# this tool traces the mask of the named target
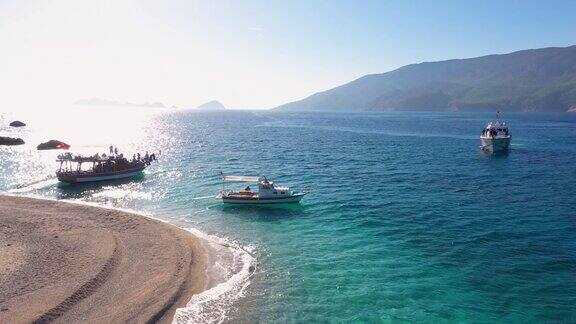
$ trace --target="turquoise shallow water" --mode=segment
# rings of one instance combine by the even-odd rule
[[[103,151],[113,142],[129,153],[139,149],[162,150],[160,163],[149,168],[143,177],[135,181],[75,188],[57,185],[53,177],[55,152],[37,152],[32,145],[0,149],[0,191],[62,199],[79,200],[144,211],[252,247],[259,264],[243,296],[228,309],[227,320],[251,322],[388,322],[407,321],[448,322],[576,322],[576,198],[576,114],[507,114],[513,135],[512,150],[508,155],[490,156],[479,151],[478,135],[491,114],[455,113],[374,113],[338,114],[230,111],[224,112],[179,112],[147,115],[138,120],[107,125],[106,132],[29,127],[19,130],[0,128],[3,134],[12,133],[33,141],[49,135],[72,143],[75,152]],[[255,207],[225,207],[209,197],[221,189],[220,169],[229,174],[262,175],[310,192],[299,206],[269,208]],[[103,126],[95,123],[84,127],[98,129]]]

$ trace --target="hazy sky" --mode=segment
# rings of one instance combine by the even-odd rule
[[[219,1],[215,0],[195,1],[120,1],[42,1],[0,0],[0,111],[10,108],[68,104],[78,99],[96,97],[132,102],[157,101],[188,108],[215,98],[234,108],[267,108],[276,106],[343,83],[369,73],[385,72],[410,63],[476,56],[493,53],[503,53],[521,49],[576,44],[576,1],[348,1]]]

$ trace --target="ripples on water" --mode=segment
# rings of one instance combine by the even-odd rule
[[[143,211],[185,226],[190,226],[250,250],[258,262],[254,275],[230,290],[245,297],[225,299],[234,303],[206,304],[214,319],[225,318],[232,321],[266,322],[367,321],[531,322],[576,320],[576,225],[573,206],[576,189],[576,117],[568,114],[507,114],[513,131],[513,148],[509,155],[489,156],[479,151],[477,136],[490,114],[390,113],[335,114],[229,111],[221,113],[180,112],[135,114],[131,112],[111,121],[112,112],[91,111],[96,116],[90,124],[70,127],[53,122],[32,123],[23,129],[0,128],[3,133],[19,134],[30,144],[20,147],[0,147],[0,189],[61,199],[74,199]],[[133,181],[74,187],[58,185],[53,177],[55,152],[35,152],[37,142],[53,138],[73,144],[74,152],[104,151],[113,143],[129,154],[138,150],[162,151],[159,163],[148,169],[143,177]],[[280,182],[311,190],[301,205],[275,208],[226,207],[209,197],[222,188],[218,175],[220,169],[230,174],[265,175]],[[241,271],[245,264],[237,257],[224,266]]]

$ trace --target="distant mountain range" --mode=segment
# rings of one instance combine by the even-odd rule
[[[212,111],[219,110],[225,110],[226,108],[223,104],[218,101],[214,100],[200,105],[195,109],[200,110],[208,110]]]
[[[118,101],[99,98],[91,98],[89,99],[84,99],[78,100],[74,103],[75,105],[94,106],[117,106],[138,107],[161,108],[165,108],[165,104],[158,102],[134,103],[126,102],[122,102]]]
[[[276,108],[287,110],[351,111],[357,110],[376,111],[382,110],[443,111],[479,111],[483,110],[520,111],[548,111],[553,112],[576,111],[576,46],[560,48],[547,48],[526,50],[500,55],[491,55],[475,58],[430,62],[408,65],[387,73],[367,75],[351,82],[332,89],[317,93],[304,99],[286,104]]]

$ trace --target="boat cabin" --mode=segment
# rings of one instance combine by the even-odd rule
[[[490,138],[502,137],[506,137],[510,136],[510,131],[508,127],[505,122],[495,121],[497,122],[489,122],[483,130],[482,129],[481,137]]]
[[[291,195],[293,191],[290,191],[289,187],[275,185],[274,182],[270,181],[265,177],[261,177],[258,184],[260,197],[279,197]]]
[[[244,189],[237,191],[230,190],[225,188],[223,182],[223,189],[217,197],[222,199],[224,202],[235,203],[271,203],[294,202],[299,202],[301,198],[306,194],[302,193],[296,193],[287,186],[280,186],[269,180],[265,177],[243,176],[223,176],[223,181],[246,182],[257,183],[257,190],[255,190],[248,185]]]

